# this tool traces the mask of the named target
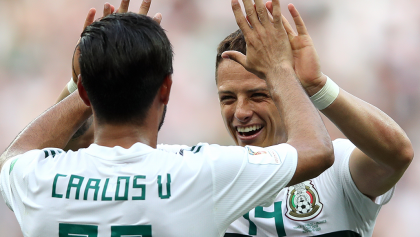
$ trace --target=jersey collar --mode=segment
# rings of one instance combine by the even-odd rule
[[[118,161],[119,160],[129,159],[134,157],[138,157],[145,154],[155,150],[155,149],[145,144],[138,142],[134,144],[128,149],[118,146],[113,147],[109,147],[101,146],[96,144],[92,144],[86,149],[86,153],[92,156],[94,156],[101,159],[112,160]]]

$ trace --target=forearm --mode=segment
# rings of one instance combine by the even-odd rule
[[[412,154],[412,148],[410,140],[400,126],[386,114],[374,106],[356,97],[341,89],[336,100],[328,107],[322,111],[343,133],[354,144],[365,154],[379,163],[393,168],[406,167],[411,162]]]
[[[91,109],[85,105],[77,93],[73,93],[64,100],[50,108],[29,124],[16,138],[1,156],[0,165],[4,164],[7,159],[34,149],[42,149],[48,147],[64,148],[72,136],[79,128],[91,115]]]
[[[298,151],[299,158],[309,157],[303,162],[307,162],[304,168],[300,169],[301,173],[301,177],[305,177],[301,181],[317,176],[332,164],[333,160],[331,140],[320,116],[303,89],[299,81],[292,68],[285,68],[278,70],[276,76],[267,77],[267,83],[272,95],[273,100],[276,104],[285,125],[285,130],[287,131],[288,143],[295,147]]]
[[[72,137],[64,148],[64,150],[77,150],[81,148],[85,148],[89,146],[89,145],[93,143],[94,135],[92,123],[93,119],[92,115],[79,129]],[[69,92],[68,85],[66,85],[59,96],[56,103],[58,103],[70,95],[72,94]],[[74,77],[75,73],[73,73]]]
[[[57,99],[56,103],[58,103],[64,99],[71,94],[70,93],[68,90],[67,85],[66,88],[65,86]]]
[[[282,68],[277,74],[277,78],[274,76],[270,78],[274,79],[267,79],[267,83],[270,89],[273,98],[284,121],[288,135],[288,140],[299,140],[302,138],[309,138],[322,141],[329,145],[331,141],[324,125],[318,111],[314,107],[300,84],[298,79],[292,68]],[[278,80],[278,78],[290,78],[286,79]]]

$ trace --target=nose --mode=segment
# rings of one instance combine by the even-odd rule
[[[250,120],[252,116],[253,112],[251,108],[249,103],[245,100],[242,100],[238,101],[235,111],[235,118],[241,122],[246,122]]]

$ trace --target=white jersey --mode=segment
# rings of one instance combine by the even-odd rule
[[[359,191],[352,179],[349,168],[349,158],[355,147],[348,139],[338,139],[333,142],[335,157],[334,165],[317,177],[299,184],[283,189],[276,198],[274,204],[269,207],[257,207],[234,222],[227,230],[226,237],[252,236],[262,237],[295,236],[353,237],[371,236],[375,225],[376,218],[382,205],[386,204],[392,196],[394,188],[373,201]]]
[[[73,152],[65,152],[59,149],[33,150],[9,160],[4,164],[0,177],[0,188],[7,205],[14,211],[24,236],[54,237],[73,236],[103,237],[136,236],[149,237],[166,236],[223,236],[229,224],[254,207],[260,205],[270,206],[277,194],[290,180],[294,174],[297,164],[297,151],[289,144],[282,144],[268,148],[248,147],[224,147],[216,145],[200,144],[189,150],[183,150],[177,154],[152,148],[144,144],[136,143],[129,150],[119,147],[109,148],[93,144],[88,148]]]

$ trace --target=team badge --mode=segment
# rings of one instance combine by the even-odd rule
[[[286,215],[289,219],[297,221],[303,221],[310,220],[316,217],[322,211],[323,205],[319,200],[319,196],[317,191],[310,180],[292,186],[288,188],[287,199],[287,208]]]
[[[282,161],[275,151],[271,150],[272,149],[258,147],[252,146],[246,146],[246,147],[248,151],[248,160],[250,163],[257,164],[280,164],[283,162]]]

